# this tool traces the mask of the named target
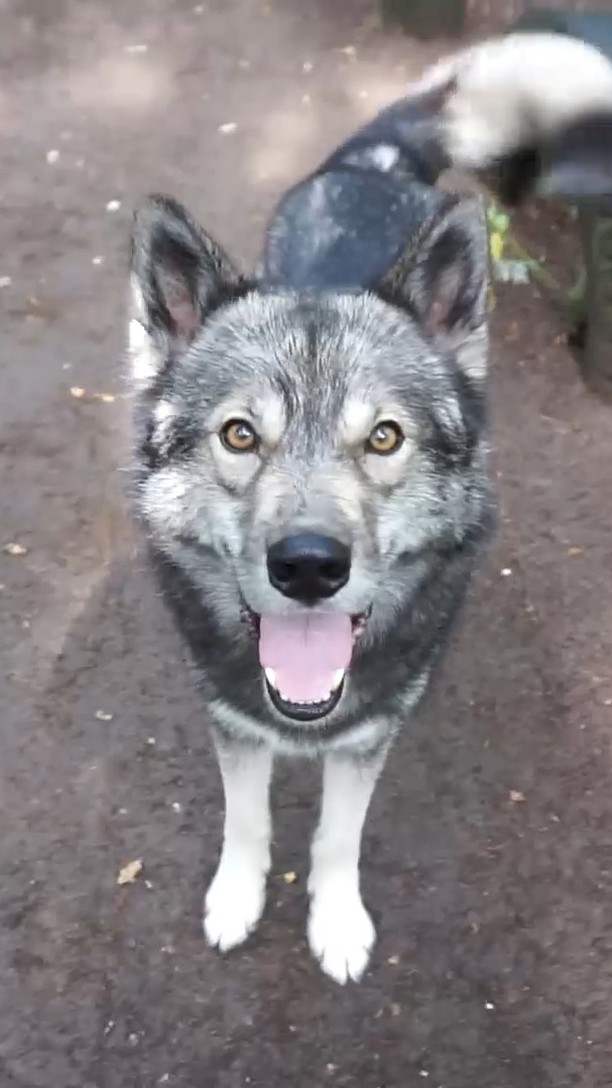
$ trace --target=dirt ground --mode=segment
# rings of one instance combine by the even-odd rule
[[[0,1088],[280,1088],[284,1085],[377,1088],[608,1088],[612,1082],[612,595],[610,534],[612,410],[584,392],[552,306],[531,287],[504,288],[493,318],[493,436],[502,512],[501,530],[434,693],[399,743],[375,797],[364,845],[364,892],[379,925],[380,940],[363,985],[341,990],[321,976],[304,941],[306,849],[316,805],[315,769],[281,766],[275,795],[277,839],[267,918],[248,947],[224,959],[205,948],[200,924],[202,890],[215,865],[221,825],[221,792],[204,718],[173,630],[153,590],[131,529],[122,473],[128,459],[128,404],[121,366],[128,232],[132,205],[143,192],[158,188],[180,196],[243,261],[255,256],[264,219],[278,193],[444,47],[381,34],[363,0],[105,0],[0,0],[0,176],[1,538],[27,554],[0,554],[2,685],[0,692]],[[577,258],[563,217],[538,223],[526,216],[520,230],[557,261]],[[120,865],[142,857],[144,872],[133,886],[116,886]]]

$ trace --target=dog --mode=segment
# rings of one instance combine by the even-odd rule
[[[612,66],[594,48],[557,35],[525,34],[490,40],[435,65],[402,98],[355,134],[281,199],[267,227],[261,260],[252,276],[240,274],[224,251],[175,199],[152,195],[136,211],[132,242],[132,304],[129,339],[134,406],[134,505],[165,600],[194,659],[225,787],[225,822],[220,862],[205,899],[204,930],[209,944],[224,952],[246,940],[262,916],[270,857],[269,790],[275,754],[323,758],[322,803],[310,858],[308,944],[325,972],[339,983],[362,978],[375,940],[375,929],[360,896],[360,842],[368,805],[391,743],[420,701],[441,657],[474,571],[495,526],[495,503],[489,478],[486,406],[488,242],[482,201],[440,191],[435,182],[448,166],[490,172],[500,196],[517,203],[537,191],[594,193],[611,184]]]

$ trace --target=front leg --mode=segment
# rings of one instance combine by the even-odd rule
[[[386,756],[386,746],[373,755],[330,754],[325,758],[321,812],[318,827],[313,841],[309,887],[311,902],[308,929],[310,948],[325,972],[343,985],[350,978],[358,982],[366,967],[376,934],[372,921],[362,902],[359,884],[359,866],[362,830],[372,793]]]
[[[271,826],[269,803],[269,791],[273,759],[269,746],[239,743],[217,736],[215,740],[225,798],[225,815],[223,845],[218,868],[205,899],[204,931],[210,945],[226,951],[243,942],[258,923],[264,906],[267,874],[270,866],[270,848]]]

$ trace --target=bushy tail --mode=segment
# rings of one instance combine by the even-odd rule
[[[365,287],[379,279],[418,234],[440,199],[434,183],[446,168],[461,168],[476,172],[487,171],[493,189],[507,203],[516,204],[535,192],[578,197],[612,192],[612,64],[597,48],[562,34],[525,32],[494,38],[453,55],[430,68],[408,90],[406,97],[390,106],[343,143],[311,176],[283,197],[268,228],[263,265],[263,278],[295,287]]]
[[[612,192],[612,62],[595,47],[577,39],[557,33],[516,33],[487,41],[447,59],[431,68],[410,90],[406,102],[442,95],[442,101],[431,121],[438,134],[441,158],[449,165],[475,171],[498,167],[503,197],[515,204],[534,191],[578,196]]]

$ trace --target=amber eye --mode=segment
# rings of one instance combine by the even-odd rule
[[[251,424],[244,420],[236,419],[226,422],[220,432],[220,437],[223,444],[228,451],[235,453],[246,453],[253,452],[257,449],[258,443],[258,438],[256,433]]]
[[[381,455],[388,455],[396,452],[401,446],[404,440],[404,436],[398,424],[392,421],[383,421],[376,425],[370,434],[366,442],[366,452]]]

